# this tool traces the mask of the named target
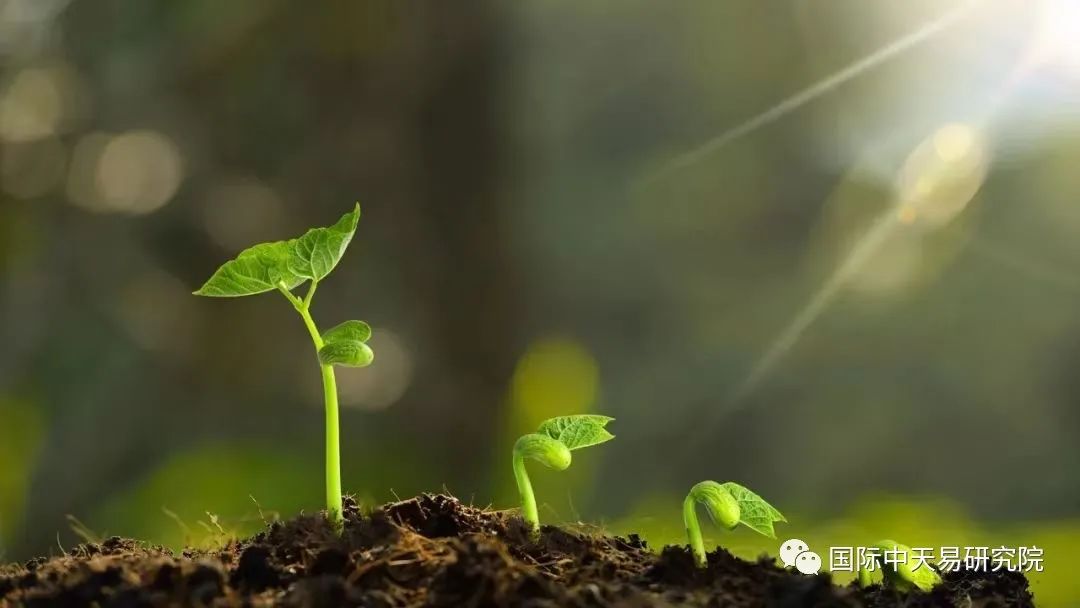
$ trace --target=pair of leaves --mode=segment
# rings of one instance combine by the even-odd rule
[[[366,343],[370,338],[372,334],[370,326],[362,321],[352,320],[345,322],[326,331],[322,335],[324,344],[320,349],[318,354],[320,362],[325,365],[333,365],[351,367],[364,367],[371,364],[374,358],[374,353]]]
[[[713,521],[719,525],[730,529],[741,523],[756,532],[770,538],[775,538],[774,523],[788,521],[781,513],[758,495],[747,488],[734,482],[719,483],[712,481],[706,481],[695,485],[690,495],[705,505]]]
[[[562,443],[570,450],[574,450],[607,442],[615,437],[606,430],[605,426],[614,419],[610,417],[599,415],[572,415],[552,418],[542,422],[538,430],[539,434],[545,435]]]
[[[359,204],[331,227],[309,229],[303,236],[290,240],[258,244],[243,251],[234,259],[222,265],[194,295],[215,297],[239,297],[258,294],[277,289],[281,285],[290,290],[308,280],[319,281],[326,277],[337,265],[354,235],[360,216]]]

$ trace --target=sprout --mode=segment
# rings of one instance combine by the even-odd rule
[[[704,504],[712,520],[718,525],[730,530],[741,523],[758,533],[775,539],[774,522],[787,522],[782,514],[759,496],[748,489],[734,482],[729,482],[721,484],[714,481],[703,481],[692,487],[683,504],[683,518],[692,553],[698,566],[703,568],[706,564],[706,553],[696,510],[697,503]]]
[[[892,586],[901,591],[909,591],[915,588],[925,591],[929,591],[942,582],[940,575],[930,566],[924,562],[919,561],[912,566],[912,548],[892,540],[885,539],[877,542],[872,546],[878,550],[874,557],[878,562],[883,573],[885,583]],[[872,584],[871,573],[865,565],[860,565],[858,572],[858,584],[862,587],[866,587]]]
[[[217,297],[240,297],[277,290],[291,303],[305,324],[315,348],[321,369],[325,401],[326,431],[326,495],[328,518],[339,531],[343,524],[337,391],[333,366],[363,367],[372,363],[374,355],[366,343],[371,336],[371,328],[363,321],[347,321],[321,334],[310,314],[310,307],[318,285],[337,265],[354,235],[360,215],[360,208],[358,204],[351,213],[344,215],[334,226],[312,229],[296,239],[258,244],[242,252],[234,259],[222,265],[194,295]],[[291,291],[309,280],[310,284],[303,299],[295,295]]]
[[[571,451],[599,444],[615,438],[603,427],[614,418],[596,415],[574,415],[553,418],[543,422],[536,433],[527,434],[519,438],[514,447],[513,458],[513,469],[522,504],[522,516],[534,538],[539,536],[539,519],[534,493],[524,464],[526,458],[534,459],[555,470],[564,470],[571,465]]]

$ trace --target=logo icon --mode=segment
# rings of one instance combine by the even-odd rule
[[[809,550],[807,543],[798,539],[789,539],[782,544],[779,551],[781,559],[785,567],[794,567],[796,564],[796,557],[801,553]]]
[[[797,556],[796,563],[796,569],[803,574],[816,574],[820,571],[822,563],[821,557],[816,553],[812,551],[804,551]]]
[[[819,572],[821,568],[822,562],[820,555],[810,550],[807,543],[798,539],[789,539],[780,546],[779,552],[781,560],[785,567],[794,567],[800,572],[804,574],[815,574]]]

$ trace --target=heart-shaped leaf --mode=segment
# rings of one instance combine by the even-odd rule
[[[328,275],[337,265],[354,235],[360,215],[360,208],[358,203],[352,211],[346,214],[336,223],[329,227],[311,229],[302,236],[289,242],[290,250],[289,269],[298,276],[318,281]]]
[[[541,423],[538,432],[546,435],[561,442],[571,450],[592,446],[611,440],[615,437],[603,427],[614,418],[598,415],[573,415],[553,418]]]
[[[258,244],[243,251],[234,259],[222,265],[200,289],[194,293],[201,296],[220,297],[239,297],[257,294],[277,289],[282,282],[287,289],[293,289],[305,280],[291,271],[289,267],[290,247],[289,242],[279,241],[267,243]]]
[[[318,352],[319,359],[322,364],[349,367],[365,367],[371,364],[374,358],[374,353],[366,344],[353,340],[342,340],[325,344]]]
[[[735,498],[738,503],[740,511],[740,523],[761,534],[770,538],[775,538],[774,522],[787,522],[787,520],[781,513],[758,495],[743,486],[733,482],[727,482],[721,485]]]

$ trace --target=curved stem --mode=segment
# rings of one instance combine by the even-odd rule
[[[696,511],[696,501],[692,493],[684,499],[683,508],[683,518],[692,553],[695,559],[696,564],[700,567],[704,567],[707,562],[703,539]]]
[[[523,519],[529,527],[531,535],[535,538],[539,536],[539,520],[537,507],[533,491],[525,466],[523,455],[515,448],[513,460],[513,470],[521,500],[521,511]]]

